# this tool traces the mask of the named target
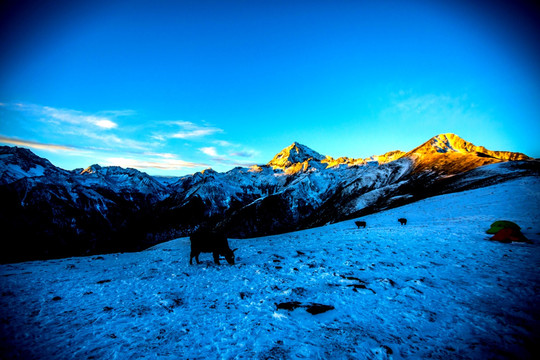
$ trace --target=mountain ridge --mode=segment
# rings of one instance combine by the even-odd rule
[[[59,168],[28,150],[10,147],[0,147],[0,195],[4,201],[0,205],[0,224],[7,238],[17,242],[21,246],[12,252],[6,252],[2,261],[106,252],[139,250],[160,242],[187,235],[201,226],[221,228],[231,236],[241,238],[275,234],[323,225],[409,203],[431,196],[505,181],[515,177],[540,175],[539,162],[523,155],[507,152],[493,152],[473,145],[456,136],[441,134],[409,152],[395,151],[363,159],[343,158],[333,159],[296,142],[280,151],[269,163],[248,168],[237,168],[221,173],[210,169],[163,182],[139,170],[112,166],[102,167],[96,164],[86,168],[67,171]]]
[[[423,154],[432,152],[443,153],[453,152],[466,153],[472,153],[483,154],[495,158],[508,161],[531,160],[531,158],[523,153],[504,151],[495,151],[489,150],[482,146],[477,146],[463,139],[457,135],[452,133],[447,133],[443,134],[440,134],[433,137],[423,144],[407,153],[421,153]]]
[[[467,141],[452,133],[447,133],[435,136],[416,148],[402,155],[414,159],[415,165],[414,172],[420,172],[435,168],[447,175],[451,175],[471,170],[483,166],[505,161],[529,161],[534,160],[523,153],[504,151],[495,151],[489,150],[482,146],[477,146]]]
[[[320,164],[327,164],[322,168],[329,168],[342,165],[351,166],[358,166],[370,163],[384,164],[407,156],[413,158],[434,154],[459,153],[491,158],[503,161],[529,161],[534,159],[520,152],[502,151],[495,151],[489,150],[482,146],[477,146],[452,133],[445,133],[434,136],[417,147],[409,151],[393,150],[380,155],[375,155],[365,158],[355,158],[344,156],[337,158],[321,154],[307,146],[295,141],[290,145],[284,148],[279,152],[265,165],[252,165],[251,170],[257,171],[266,166],[270,167],[275,170],[282,170],[289,174],[295,174],[301,171],[307,171],[313,166],[321,168]],[[44,164],[50,168],[51,166],[57,168],[46,159],[38,157],[28,149],[15,146],[1,146],[5,148],[13,149],[2,153],[14,155],[20,149],[24,158],[34,158],[35,163]],[[113,169],[118,169],[125,172],[133,168],[123,168],[116,166],[102,166],[97,163],[84,168],[78,168],[70,171],[80,174],[93,174]],[[201,174],[219,173],[210,168],[200,171]],[[172,176],[169,178],[180,178],[184,176]],[[147,174],[139,170],[132,169],[138,172]],[[35,160],[36,157],[43,160]]]
[[[375,155],[365,158],[340,157],[335,159],[329,156],[324,156],[304,145],[295,142],[277,153],[267,165],[275,169],[280,169],[289,174],[307,171],[311,168],[329,168],[343,165],[350,166],[358,166],[370,163],[385,164],[406,156],[416,160],[420,157],[431,157],[430,162],[438,161],[442,158],[432,155],[454,153],[458,154],[476,156],[482,158],[490,158],[502,161],[528,161],[533,159],[523,153],[506,151],[495,151],[489,150],[482,146],[477,146],[452,133],[443,133],[435,136],[414,149],[407,152],[396,150],[390,151],[381,155]],[[484,159],[460,168],[464,171],[480,166],[486,165],[497,161]],[[416,167],[417,171],[425,170],[427,166],[423,160],[421,165]]]

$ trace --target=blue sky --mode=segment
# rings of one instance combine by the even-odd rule
[[[437,134],[450,132],[489,149],[521,152],[540,158],[540,71],[538,10],[525,2],[405,1],[42,1],[7,0],[0,8],[0,143],[27,147],[61,167],[69,169],[96,164],[138,168],[151,174],[184,175],[210,167],[222,172],[237,166],[266,163],[283,148],[297,141],[329,156],[366,157],[398,149],[408,151]]]

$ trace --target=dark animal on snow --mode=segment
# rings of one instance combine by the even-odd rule
[[[234,252],[238,249],[230,250],[226,235],[222,232],[205,230],[199,230],[190,236],[191,245],[190,262],[190,266],[192,263],[192,259],[195,257],[197,264],[200,264],[199,259],[199,255],[201,252],[208,253],[213,253],[214,262],[218,265],[220,264],[219,259],[220,255],[225,257],[225,258],[229,264],[234,265]]]
[[[355,221],[355,223],[359,229],[361,227],[365,228],[367,224],[366,223],[365,221]]]
[[[407,219],[403,218],[399,218],[398,221],[399,221],[401,225],[406,225],[407,223]]]

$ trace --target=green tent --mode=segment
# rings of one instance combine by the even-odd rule
[[[495,234],[499,231],[503,229],[508,228],[516,230],[520,230],[521,228],[516,224],[510,221],[502,220],[498,220],[500,221],[495,221],[491,226],[491,228],[486,232],[489,234]]]

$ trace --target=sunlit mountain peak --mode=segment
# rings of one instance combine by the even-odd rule
[[[210,168],[207,168],[203,170],[200,172],[204,175],[212,175],[217,173],[214,169]]]
[[[319,162],[326,157],[308,147],[297,142],[294,143],[280,151],[267,165],[275,169],[277,168],[284,169],[293,166],[293,165],[308,162],[312,160]]]
[[[85,169],[80,172],[81,175],[86,174],[93,174],[97,172],[102,168],[101,166],[97,164],[92,164],[94,165],[89,166]]]
[[[489,150],[482,146],[477,146],[465,140],[454,134],[448,133],[444,133],[433,137],[421,145],[403,155],[414,160],[414,172],[429,171],[435,170],[449,175],[467,171],[474,169],[478,167],[503,161],[530,160],[529,157],[521,153],[502,151],[495,151]]]
[[[432,150],[434,150],[439,153],[455,152],[464,153],[484,153],[490,151],[483,147],[479,147],[463,139],[457,135],[452,133],[447,133],[443,134],[440,134],[432,138],[427,142]]]
[[[457,153],[474,155],[484,157],[489,157],[501,160],[529,160],[530,158],[522,153],[502,151],[491,151],[482,146],[477,146],[463,139],[457,135],[450,133],[446,133],[435,136],[423,144],[411,151],[409,154],[421,155],[432,154]]]

